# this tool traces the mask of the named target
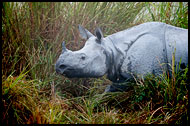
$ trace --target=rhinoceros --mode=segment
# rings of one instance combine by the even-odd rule
[[[171,67],[167,64],[172,64],[172,53],[174,53],[174,49],[176,49],[175,54],[175,63],[177,64],[181,61],[181,66],[186,67],[188,63],[188,31],[189,30],[169,25],[165,23],[157,22],[148,22],[130,28],[113,34],[106,37],[104,37],[102,32],[100,28],[96,28],[94,35],[86,29],[79,25],[79,31],[82,38],[87,40],[83,48],[77,51],[73,51],[69,50],[65,47],[65,42],[62,43],[62,52],[57,61],[55,65],[56,72],[60,74],[70,78],[77,77],[79,78],[84,77],[100,77],[107,74],[108,79],[114,83],[108,86],[105,90],[105,92],[110,92],[119,91],[116,89],[121,88],[119,84],[129,79],[133,79],[134,76],[139,78],[143,77],[148,74],[160,75],[164,71],[170,71]]]

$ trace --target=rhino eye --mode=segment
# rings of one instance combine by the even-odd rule
[[[85,56],[82,56],[81,59],[84,60],[85,60]]]

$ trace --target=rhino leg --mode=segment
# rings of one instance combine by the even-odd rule
[[[125,84],[127,83],[121,83],[123,84],[119,83],[113,83],[112,85],[108,85],[106,88],[104,92],[119,92],[128,91],[132,86]]]

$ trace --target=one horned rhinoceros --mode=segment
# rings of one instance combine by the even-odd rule
[[[125,30],[115,33],[104,38],[101,30],[98,27],[95,31],[95,36],[83,27],[79,25],[79,29],[81,37],[87,40],[83,48],[77,51],[71,51],[66,49],[64,41],[62,45],[63,47],[62,53],[57,61],[55,66],[56,72],[70,78],[75,77],[100,77],[107,73],[108,79],[115,83],[106,88],[105,92],[111,92],[118,91],[117,88],[123,88],[118,86],[120,82],[133,78],[134,76],[138,77],[142,77],[149,73],[156,75],[160,74],[164,71],[170,71],[171,66],[162,64],[172,64],[172,54],[176,48],[175,57],[175,63],[177,64],[181,61],[181,66],[186,67],[188,63],[188,30],[186,29],[175,27],[164,23],[158,22],[149,22],[147,23],[141,24]]]

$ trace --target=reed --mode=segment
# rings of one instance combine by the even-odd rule
[[[188,78],[188,67],[181,72],[177,70],[172,69],[172,78],[165,74],[157,78],[151,75],[144,81],[140,80],[129,84],[133,84],[133,88],[126,92],[102,94],[106,86],[111,83],[105,76],[97,79],[70,79],[56,75],[54,68],[55,62],[61,52],[61,45],[62,41],[66,41],[67,48],[73,50],[78,50],[84,45],[85,41],[80,38],[78,30],[78,23],[93,33],[96,27],[101,27],[105,37],[111,34],[148,21],[158,21],[167,23],[176,26],[184,28],[188,28],[188,3],[186,2],[101,2],[3,2],[2,11],[2,92],[3,114],[2,123],[5,124],[36,124],[40,124],[44,123],[53,124],[68,124],[81,123],[86,124],[91,123],[95,124],[99,123],[103,124],[114,123],[131,123],[135,124],[140,123],[169,123],[186,124],[188,120],[187,114],[188,94],[187,86]],[[175,64],[171,64],[173,69]],[[174,53],[173,59],[176,57]]]

